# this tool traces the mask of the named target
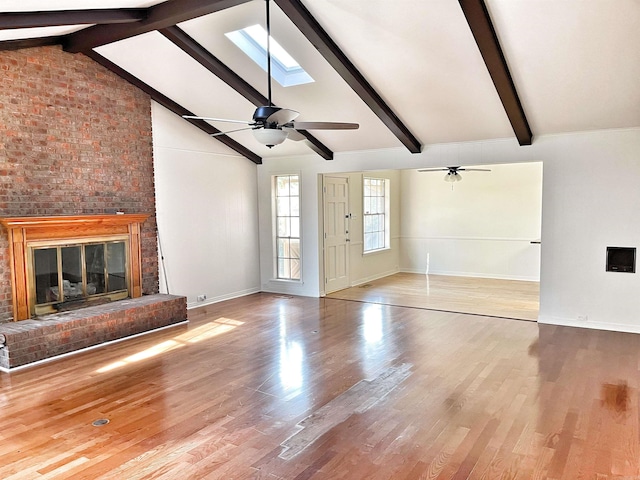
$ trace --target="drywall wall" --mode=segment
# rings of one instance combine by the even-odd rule
[[[301,173],[305,194],[302,200],[303,224],[303,280],[293,288],[284,287],[277,291],[313,296],[320,295],[318,207],[319,203],[318,174],[323,173],[394,169],[408,169],[452,165],[491,165],[543,161],[542,234],[540,269],[541,292],[539,321],[548,323],[640,332],[640,273],[632,274],[604,272],[605,250],[607,245],[640,247],[640,223],[637,219],[640,202],[640,129],[624,129],[536,137],[532,146],[520,147],[514,139],[427,146],[422,153],[413,155],[401,149],[340,154],[332,161],[325,161],[315,155],[293,158],[269,158],[258,169],[258,190],[260,209],[261,282],[273,291],[279,287],[272,283],[271,247],[270,174],[282,171],[296,171]],[[578,316],[587,317],[585,321],[577,321]]]
[[[152,108],[158,234],[162,256],[160,264],[160,291],[186,296],[189,307],[198,306],[259,291],[259,258],[256,175],[256,165],[245,158],[220,152],[220,147],[205,134],[154,102]],[[199,295],[206,295],[206,300],[198,301]]]
[[[640,333],[640,270],[636,264],[636,273],[605,272],[606,246],[640,247],[640,129],[593,133],[544,139],[540,146],[545,155],[544,174],[541,290],[540,322],[635,332]]]
[[[542,162],[486,166],[491,172],[461,172],[462,180],[453,184],[444,181],[445,172],[419,172],[415,169],[401,171],[401,210],[400,269],[409,272],[538,281],[540,269],[540,245],[530,242],[540,238],[542,197]]]

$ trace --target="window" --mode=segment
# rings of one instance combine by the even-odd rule
[[[364,225],[363,229],[364,253],[389,248],[389,179],[369,178],[365,177],[363,185],[363,215]]]
[[[286,50],[271,37],[270,40],[270,47],[272,63],[271,75],[282,87],[292,86],[314,82],[313,78],[308,74]],[[226,33],[225,36],[229,39],[258,65],[265,71],[267,71],[267,31],[260,25],[254,25],[240,30]]]
[[[276,275],[278,279],[300,280],[301,271],[300,264],[300,200],[299,175],[279,175],[274,177],[275,221]]]

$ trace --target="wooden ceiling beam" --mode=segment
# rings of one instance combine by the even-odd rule
[[[190,115],[195,114],[164,95],[106,58],[92,50],[85,54],[109,70],[145,92],[155,101],[179,116]],[[213,138],[219,141],[239,154],[257,164],[262,164],[262,158],[236,141],[225,135],[220,135]],[[204,120],[190,119],[188,121],[206,133],[211,134],[220,133],[220,131]]]
[[[0,51],[20,50],[21,49],[47,46],[60,45],[62,42],[63,36],[52,36],[48,37],[43,37],[23,39],[8,40],[0,41]]]
[[[499,96],[512,127],[520,145],[531,145],[533,137],[523,108],[519,98],[505,58],[486,6],[483,0],[459,0],[459,2]]]
[[[131,24],[109,25],[97,25],[69,35],[64,42],[65,50],[73,53],[86,52],[96,47],[152,31],[172,26],[185,21],[245,3],[252,0],[169,0],[146,9],[146,16],[144,20]]]
[[[268,99],[256,89],[243,79],[215,56],[180,28],[176,26],[173,26],[161,29],[160,28],[159,32],[208,70],[219,78],[256,106],[261,106],[268,105]],[[308,143],[307,145],[326,160],[333,160],[333,152],[310,133],[304,130],[298,131],[307,138]]]
[[[335,70],[391,131],[407,148],[412,153],[420,153],[422,145],[370,84],[306,8],[299,0],[275,0],[276,4],[289,18]]]
[[[0,13],[0,30],[24,28],[44,27],[74,25],[99,24],[117,24],[137,22],[145,18],[147,9],[88,9],[86,10],[68,10],[46,11],[24,12],[4,12]]]

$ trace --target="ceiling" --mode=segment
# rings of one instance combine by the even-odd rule
[[[525,148],[541,135],[600,129],[640,127],[640,0],[281,0],[271,0],[271,33],[316,81],[310,84],[283,88],[273,81],[273,100],[276,105],[300,111],[299,121],[358,122],[360,129],[344,131],[310,131],[309,142],[288,141],[271,149],[259,144],[248,131],[212,138],[214,151],[243,155],[257,163],[270,156],[304,155],[314,151],[328,160],[339,153],[404,147],[415,154],[429,144],[511,138]],[[225,37],[224,33],[258,23],[265,25],[265,0],[93,0],[88,8],[85,0],[2,0],[0,7],[0,50],[59,43],[70,52],[83,52],[149,92],[155,100],[176,112],[249,121],[257,105],[262,105],[267,94],[267,75]],[[191,121],[209,133],[233,129],[237,125]],[[224,82],[232,78],[241,92]]]

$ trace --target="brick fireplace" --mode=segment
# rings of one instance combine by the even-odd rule
[[[0,58],[0,200],[0,217],[35,217],[113,215],[117,210],[130,214],[141,212],[150,215],[140,226],[140,288],[143,295],[158,294],[158,269],[151,117],[151,101],[149,96],[83,55],[64,52],[58,45],[3,52]],[[20,318],[14,316],[9,235],[3,226],[0,230],[0,324]]]
[[[186,318],[186,298],[159,294],[154,175],[150,97],[146,94],[84,55],[64,52],[58,45],[1,52],[0,58],[0,217],[7,219],[0,230],[0,370],[7,370],[124,337],[184,322]],[[28,299],[33,286],[29,284],[29,242],[50,247],[48,239],[39,237],[31,221],[56,222],[63,217],[75,218],[83,231],[73,233],[73,227],[57,239],[80,246],[80,258],[88,255],[85,245],[103,241],[96,238],[106,234],[105,247],[116,237],[126,238],[125,260],[132,268],[126,281],[126,299],[89,307],[30,318],[33,312]],[[69,288],[87,293],[93,290],[93,279],[70,279]],[[52,297],[43,303],[56,304],[55,297],[65,298],[66,283],[45,286]],[[107,219],[118,224],[110,233],[99,232]],[[22,260],[16,260],[16,251],[24,248]],[[149,217],[131,222],[139,212]]]

